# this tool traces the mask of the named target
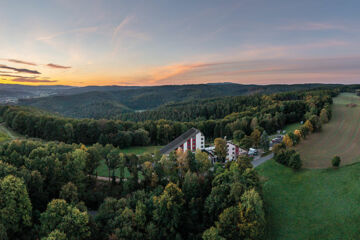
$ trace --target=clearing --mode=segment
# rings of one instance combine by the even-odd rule
[[[360,197],[360,163],[355,164],[342,167],[338,169],[307,169],[296,171],[277,163],[273,160],[270,160],[256,168],[261,177],[263,184],[264,202],[267,214],[267,235],[265,239],[283,240],[294,239],[302,240],[313,239],[358,239],[360,235]]]
[[[19,135],[14,132],[6,127],[4,123],[0,123],[0,143],[15,139],[19,137]]]
[[[332,107],[332,118],[329,123],[323,125],[323,128],[321,132],[309,135],[306,140],[303,141],[294,148],[300,153],[302,159],[304,168],[326,168],[331,166],[331,159],[336,155],[341,156],[341,165],[345,164],[349,164],[360,161],[360,98],[354,94],[350,93],[343,93],[333,99],[334,103]],[[348,104],[357,104],[353,107],[346,106]]]
[[[120,152],[128,154],[131,153],[138,155],[145,153],[154,153],[162,148],[162,146],[144,146],[140,147],[133,147],[122,149],[120,149]],[[108,168],[103,160],[100,165],[97,169],[98,172],[98,176],[107,177],[108,177]],[[126,178],[130,176],[130,174],[127,168],[125,170],[125,176]],[[119,171],[118,169],[115,173],[115,176],[119,177]]]

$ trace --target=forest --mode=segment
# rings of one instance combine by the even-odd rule
[[[81,145],[53,142],[45,143],[27,140],[15,140],[0,147],[0,239],[67,239],[71,240],[92,239],[241,239],[262,239],[265,227],[265,219],[259,179],[246,156],[224,166],[220,164],[211,165],[206,154],[199,152],[170,154],[169,156],[149,155],[140,156],[119,154],[119,149],[109,145],[103,146],[98,144],[88,147]],[[96,182],[95,170],[101,159],[105,159],[111,170],[123,172],[125,167],[129,168],[130,176],[107,182]],[[97,210],[94,217],[89,210]],[[139,171],[144,178],[139,179]]]
[[[53,113],[60,114],[66,117],[102,119],[103,118],[110,119],[116,119],[124,113],[141,111],[153,109],[160,107],[165,104],[175,103],[228,96],[234,96],[260,94],[270,94],[279,92],[307,90],[322,87],[339,87],[342,85],[314,84],[276,85],[246,85],[231,83],[219,83],[215,84],[172,85],[166,86],[139,87],[107,86],[108,87],[92,86],[75,88],[75,87],[51,91],[58,94],[46,97],[20,99],[18,104],[20,105],[36,107]]]
[[[309,118],[313,115],[319,115],[324,106],[332,103],[332,98],[339,93],[339,89],[321,89],[313,90],[279,93],[268,95],[261,95],[226,97],[213,100],[205,100],[194,103],[168,107],[163,111],[150,111],[139,113],[140,119],[131,119],[143,121],[102,120],[66,118],[32,108],[19,106],[0,106],[0,115],[10,128],[26,136],[44,139],[61,141],[67,143],[82,143],[86,145],[94,144],[98,142],[104,145],[109,144],[122,148],[131,146],[160,145],[166,144],[191,127],[197,128],[204,133],[205,137],[210,140],[219,137],[235,138],[234,133],[238,133],[236,138],[243,138],[250,135],[257,128],[272,133],[290,123],[298,122]]]

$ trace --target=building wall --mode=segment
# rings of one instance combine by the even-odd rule
[[[227,144],[227,155],[226,159],[231,161],[236,159],[237,158],[236,151],[236,145],[233,144],[229,142]]]
[[[204,135],[200,132],[196,134],[196,149],[198,149],[203,150],[205,147],[205,139]]]
[[[183,151],[185,152],[189,150],[194,152],[198,149],[202,150],[203,149],[205,148],[205,139],[204,135],[200,132],[196,134],[196,135],[185,140],[182,146]]]
[[[230,161],[235,160],[236,160],[239,155],[245,154],[248,153],[244,150],[240,148],[234,144],[230,142],[227,142],[227,155],[226,159]]]

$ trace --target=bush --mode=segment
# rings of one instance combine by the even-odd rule
[[[341,160],[339,156],[335,156],[332,160],[332,166],[335,167],[339,167]]]
[[[302,162],[299,153],[292,149],[291,150],[287,149],[280,149],[275,155],[274,159],[279,163],[292,168],[296,170],[300,169],[302,166]]]
[[[297,170],[301,168],[302,164],[299,153],[295,153],[291,155],[289,161],[289,167],[293,168],[293,169]]]

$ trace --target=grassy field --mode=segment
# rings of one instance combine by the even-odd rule
[[[162,148],[164,146],[141,146],[137,147],[133,147],[122,149],[121,148],[120,152],[125,153],[132,153],[138,155],[145,153],[154,153]]]
[[[342,167],[338,169],[306,169],[296,172],[275,162],[273,159],[256,168],[263,182],[263,187],[265,207],[267,212],[267,218],[268,226],[266,239],[281,240],[298,239],[296,240],[321,239],[343,239],[359,239],[360,231],[360,163],[355,164]]]
[[[119,150],[123,153],[133,153],[139,155],[145,153],[153,153],[162,148],[162,146],[146,146],[142,147],[132,147]],[[97,170],[99,176],[108,177],[108,168],[105,163],[104,161],[103,161]],[[127,177],[130,175],[128,169],[125,169],[125,177]],[[119,175],[119,171],[116,171],[115,175],[118,177]]]
[[[334,99],[334,104],[332,108],[333,112],[333,117],[329,123],[324,125],[321,132],[312,134],[304,141],[299,144],[296,149],[300,154],[303,161],[303,168],[325,168],[331,166],[331,160],[335,155],[339,155],[342,160],[341,164],[348,164],[360,161],[360,98],[354,94],[344,93]],[[350,103],[354,103],[358,105],[352,108],[345,105]]]
[[[15,136],[10,132],[9,131],[4,125],[0,123],[0,143],[8,141],[15,138]]]
[[[295,123],[286,125],[284,129],[286,132],[287,133],[293,132],[301,126],[300,121],[299,123]]]
[[[2,132],[0,132],[0,143],[10,140],[10,139],[8,135]]]

